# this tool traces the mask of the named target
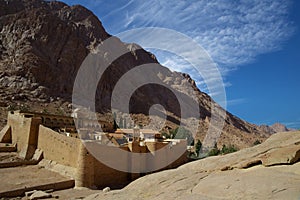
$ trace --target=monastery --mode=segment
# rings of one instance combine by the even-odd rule
[[[184,139],[168,139],[162,138],[158,132],[148,129],[142,129],[135,127],[132,129],[121,129],[113,130],[113,126],[111,123],[95,121],[88,118],[79,119],[75,114],[71,117],[38,113],[11,111],[8,113],[7,124],[0,133],[0,143],[10,143],[16,145],[19,157],[25,160],[36,160],[41,161],[42,159],[52,161],[62,166],[65,166],[65,170],[69,170],[69,173],[75,181],[75,186],[101,189],[105,187],[118,188],[122,187],[134,180],[146,174],[165,169],[175,168],[187,162],[187,141]],[[84,128],[76,128],[75,123],[81,124],[85,124]],[[100,125],[102,131],[97,131]]]

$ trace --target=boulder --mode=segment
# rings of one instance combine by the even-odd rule
[[[142,199],[213,199],[277,199],[299,199],[300,195],[299,184],[300,186],[300,164],[299,160],[300,140],[300,132],[294,132],[276,133],[263,143],[250,148],[244,149],[237,152],[221,156],[214,156],[189,163],[172,170],[167,170],[142,177],[134,181],[124,188],[120,190],[113,190],[108,193],[101,192],[96,195],[87,197],[86,200],[110,200],[133,199],[137,200]]]
[[[51,194],[41,191],[35,191],[29,198],[30,200],[43,199],[47,198],[51,198],[52,196]]]
[[[292,164],[300,160],[300,145],[292,145],[292,146],[281,148],[275,149],[268,152],[261,157],[262,164],[265,166],[269,166],[283,164]]]
[[[109,187],[105,187],[102,191],[105,193],[109,192],[110,190],[110,188]]]

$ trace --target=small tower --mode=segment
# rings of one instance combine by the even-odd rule
[[[140,134],[140,128],[136,125],[133,129],[133,141],[138,141]]]
[[[75,176],[75,187],[81,187],[94,188],[95,180],[94,181],[95,176],[94,165],[94,157],[89,153],[84,144],[81,143],[80,146],[77,164],[77,170]]]

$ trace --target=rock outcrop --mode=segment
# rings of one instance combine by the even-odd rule
[[[278,123],[274,123],[274,124],[270,126],[268,125],[260,125],[259,128],[265,132],[272,134],[274,133],[283,132],[292,131],[296,131],[295,129],[291,129],[286,127],[284,124]]]
[[[133,182],[123,189],[118,191],[111,191],[105,194],[101,193],[87,197],[86,200],[99,199],[190,199],[298,199],[300,195],[300,132],[284,132],[273,135],[262,144],[233,153],[222,156],[209,157],[202,160],[192,162],[184,165],[174,170],[168,170],[143,177]]]
[[[0,123],[4,126],[7,110],[21,109],[27,111],[35,111],[49,113],[70,115],[71,109],[71,100],[74,81],[80,66],[88,54],[95,51],[97,46],[107,39],[113,37],[106,32],[101,23],[93,13],[80,5],[69,6],[64,3],[56,1],[28,0],[6,0],[0,2],[0,94],[1,118]],[[167,85],[175,90],[176,94],[183,96],[187,102],[199,101],[200,114],[199,128],[195,137],[203,141],[208,129],[211,118],[211,112],[213,107],[220,111],[225,111],[206,94],[200,91],[188,74],[173,72],[159,64],[154,55],[135,44],[125,44],[115,37],[114,49],[129,49],[128,53],[115,60],[104,73],[98,85],[96,96],[97,112],[102,113],[111,113],[111,97],[114,87],[124,74],[135,67],[143,64],[152,63],[157,64],[157,68],[150,73],[145,73],[139,78],[144,79],[153,78],[163,84]],[[129,108],[134,117],[144,124],[148,123],[142,116],[147,115],[150,107],[155,104],[162,104],[169,114],[165,127],[175,128],[179,125],[180,113],[177,99],[171,91],[158,85],[149,84],[138,89],[131,98]],[[224,144],[232,144],[239,148],[250,146],[257,140],[264,141],[269,135],[255,125],[246,122],[226,112],[226,116],[220,118],[226,122],[217,145],[220,147]],[[103,60],[107,59],[107,52],[100,52]],[[195,98],[191,98],[191,93],[196,94]],[[191,109],[188,102],[187,109]]]

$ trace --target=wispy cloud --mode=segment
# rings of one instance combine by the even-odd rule
[[[97,14],[109,33],[114,34],[134,28],[147,27],[162,27],[176,30],[189,36],[205,49],[216,63],[224,79],[231,71],[236,69],[240,66],[252,62],[259,55],[280,49],[282,45],[294,32],[294,26],[288,17],[289,10],[292,4],[290,0],[253,0],[249,1],[241,0],[237,1],[233,0],[226,1],[214,0],[188,1],[173,1],[163,0],[141,1],[134,1],[122,0],[111,2],[103,0],[95,1],[84,1],[87,6]],[[189,73],[197,82],[201,90],[206,90],[204,81],[194,72],[191,65],[180,58],[159,51],[154,53],[162,64],[174,70]],[[212,74],[211,81],[215,78]],[[224,83],[228,86],[231,83]],[[67,1],[75,1],[73,0],[64,0]]]
[[[233,106],[243,104],[247,102],[248,101],[244,98],[239,98],[237,99],[233,99],[227,100],[227,106]]]
[[[110,33],[115,34],[133,28],[155,26],[173,29],[188,35],[198,42],[209,54],[217,64],[224,78],[229,72],[234,70],[239,66],[253,61],[258,55],[270,52],[275,51],[281,48],[283,42],[289,38],[293,33],[293,26],[288,18],[288,14],[291,3],[289,0],[278,0],[226,1],[213,0],[191,1],[170,1],[164,0],[142,1],[124,1],[122,0],[117,3],[112,3],[108,4],[103,1],[96,1],[99,8],[95,7],[93,10],[99,9],[98,16],[103,22],[106,28]],[[191,66],[187,63],[181,61],[173,56],[169,57],[163,52],[158,52],[156,55],[160,62],[174,70],[191,73]],[[200,83],[199,77],[192,77]],[[105,12],[105,7],[111,11],[109,13]]]
[[[293,32],[292,24],[288,20],[287,16],[291,3],[287,0],[264,0],[242,1],[220,1],[216,0],[190,1],[174,1],[154,0],[152,1],[135,1],[118,11],[117,16],[119,19],[117,23],[111,24],[107,23],[107,28],[110,32],[115,33],[136,27],[155,26],[174,29],[186,34],[193,38],[206,49],[215,61],[221,66],[232,66],[241,65],[252,61],[257,55],[279,49],[281,45]],[[110,18],[106,16],[101,20],[110,21]]]
[[[295,121],[291,122],[283,122],[283,124],[287,126],[289,128],[299,129],[300,127],[300,121]]]

